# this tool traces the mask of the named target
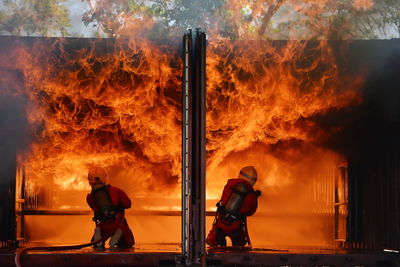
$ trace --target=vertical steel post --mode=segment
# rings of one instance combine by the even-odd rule
[[[183,54],[184,67],[183,72],[183,139],[182,146],[183,150],[182,186],[182,249],[188,265],[196,265],[201,263],[202,256],[205,254],[205,150],[205,117],[206,107],[205,103],[206,93],[206,76],[205,72],[206,56],[206,34],[197,28],[196,30],[193,44],[191,31],[184,35],[183,44],[184,45]]]
[[[199,29],[196,29],[196,32],[194,45],[193,76],[192,99],[192,189],[192,244],[192,264],[200,264],[201,258],[205,252],[205,155],[205,119],[206,107],[205,103],[206,93],[206,75],[205,71],[206,55],[206,34]]]
[[[191,77],[192,73],[191,65],[192,59],[192,34],[191,31],[183,35],[183,65],[182,88],[182,253],[187,265],[190,264],[189,259],[189,249],[190,227],[190,206],[191,192],[190,188],[191,182],[190,176],[191,164],[190,152],[191,146],[191,112],[190,95],[192,87],[192,81]]]

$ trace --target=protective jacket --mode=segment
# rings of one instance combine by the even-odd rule
[[[99,207],[96,203],[94,195],[96,189],[87,195],[87,202],[95,214],[95,219],[96,227],[100,228],[102,237],[108,236],[112,236],[118,228],[122,230],[122,234],[121,241],[124,247],[132,247],[135,243],[134,237],[129,227],[125,217],[124,209],[127,209],[131,207],[131,201],[124,191],[116,187],[108,185],[101,189],[106,189],[114,208],[113,216],[107,217],[101,216],[102,211],[102,207]]]
[[[231,237],[232,241],[233,245],[243,245],[249,242],[248,234],[245,222],[247,216],[251,216],[256,212],[258,205],[257,199],[259,195],[259,191],[256,192],[251,184],[247,181],[243,179],[229,179],[224,188],[221,199],[217,205],[218,207],[216,217],[212,228],[207,238],[207,244],[212,246],[221,245],[225,245],[224,242],[220,242],[216,239],[221,239],[221,235],[223,236],[223,240],[225,240],[225,235]],[[230,214],[229,206],[231,205],[233,194],[238,194],[242,195],[242,199],[240,201],[239,207],[235,214]],[[242,192],[238,192],[238,188],[243,187]],[[234,242],[234,239],[239,240],[238,242]],[[234,234],[237,237],[232,238]]]

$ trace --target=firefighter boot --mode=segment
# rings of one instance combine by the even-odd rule
[[[245,233],[242,231],[238,230],[233,232],[232,232],[229,236],[231,240],[233,246],[245,246],[247,242],[247,241],[245,237]]]
[[[99,227],[96,227],[94,233],[94,237],[93,235],[92,241],[96,241],[101,239],[102,238],[101,233],[101,231]],[[94,245],[94,248],[104,248],[104,242],[99,242]]]
[[[223,232],[223,230],[219,228],[217,228],[216,231],[216,240],[219,246],[225,246],[227,245],[225,236],[227,235]]]
[[[115,232],[114,234],[111,238],[109,242],[110,248],[116,248],[119,241],[120,241],[122,234],[122,230],[118,228]]]

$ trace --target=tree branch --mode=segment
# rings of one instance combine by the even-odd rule
[[[260,37],[264,34],[268,24],[273,15],[275,14],[283,3],[283,0],[278,0],[276,4],[273,4],[269,6],[267,12],[265,12],[262,20],[262,24],[258,31],[258,36],[260,36]]]

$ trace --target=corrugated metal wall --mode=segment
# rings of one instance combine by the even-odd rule
[[[386,248],[400,248],[400,194],[399,190],[400,176],[399,170],[400,166],[400,77],[399,73],[400,65],[400,38],[387,41],[378,40],[354,41],[350,43],[345,57],[338,52],[338,61],[340,66],[347,66],[345,75],[351,75],[356,74],[358,70],[362,69],[363,85],[358,91],[363,102],[343,113],[336,113],[338,120],[329,124],[338,126],[342,129],[336,135],[332,136],[332,143],[333,150],[338,151],[345,156],[348,162],[348,176],[349,204],[347,228],[347,241],[343,245],[349,247],[381,249]]]
[[[360,160],[351,162],[349,166],[349,173],[350,207],[348,230],[350,242],[355,242],[362,243],[368,248],[380,249],[381,248],[400,248],[400,158],[399,143],[389,146],[383,146],[377,149],[371,149],[369,153],[365,153]]]

